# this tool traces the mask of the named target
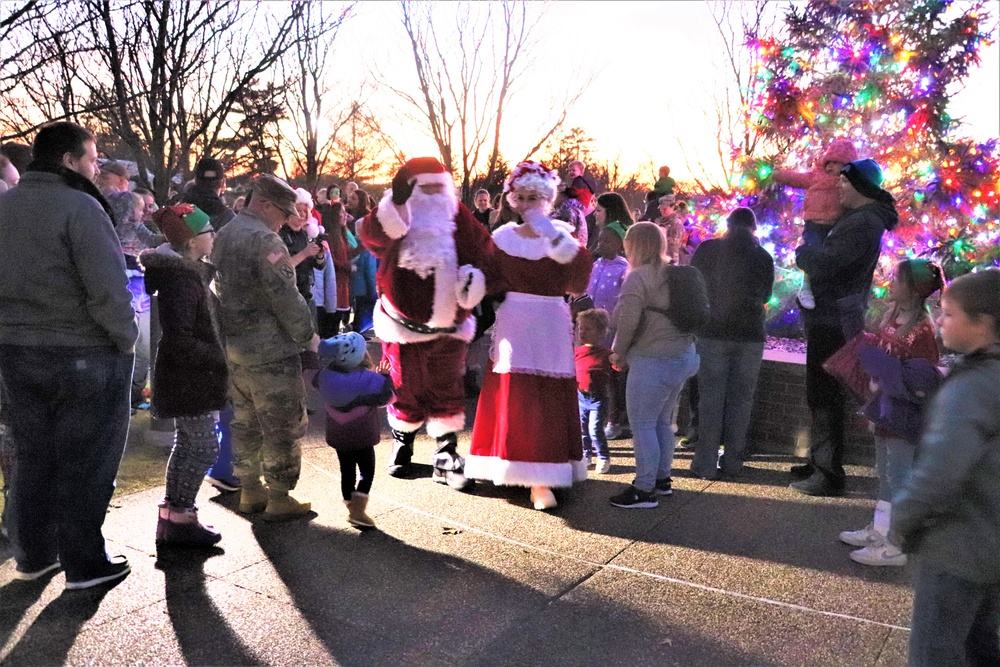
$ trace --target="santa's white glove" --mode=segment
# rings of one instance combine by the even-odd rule
[[[466,310],[470,310],[482,301],[486,291],[486,284],[483,272],[471,265],[461,265],[458,270],[456,289],[456,294],[458,306]]]
[[[533,207],[520,214],[522,218],[536,233],[545,238],[551,240],[558,236],[558,231],[549,217],[542,212],[539,208]]]

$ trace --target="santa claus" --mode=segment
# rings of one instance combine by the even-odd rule
[[[463,458],[457,454],[457,433],[465,426],[465,395],[463,381],[466,350],[475,333],[475,319],[469,315],[485,294],[486,279],[479,267],[490,266],[495,249],[488,232],[456,198],[453,178],[435,158],[414,158],[402,166],[378,206],[361,224],[361,241],[379,260],[376,282],[380,295],[374,314],[374,331],[383,343],[383,354],[388,360],[396,397],[388,409],[388,417],[395,444],[388,474],[398,477],[410,476],[415,432],[425,424],[428,435],[437,439],[433,480],[460,489],[466,485]]]

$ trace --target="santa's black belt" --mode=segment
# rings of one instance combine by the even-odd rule
[[[457,326],[445,327],[431,327],[408,318],[397,312],[391,312],[389,308],[383,308],[384,312],[394,321],[411,331],[422,334],[454,334],[457,330]]]

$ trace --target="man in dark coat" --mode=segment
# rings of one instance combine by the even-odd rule
[[[213,228],[218,231],[236,215],[224,202],[221,197],[226,185],[226,177],[222,163],[218,160],[211,158],[202,158],[197,164],[195,170],[195,182],[182,193],[181,202],[189,203],[195,205],[210,216]]]
[[[892,195],[882,188],[883,176],[880,166],[871,159],[861,159],[847,164],[842,170],[838,187],[840,202],[847,212],[839,219],[821,246],[800,245],[796,250],[796,263],[807,275],[813,288],[816,308],[804,311],[807,341],[806,382],[807,400],[812,416],[809,463],[791,468],[792,474],[803,479],[790,485],[792,489],[807,495],[842,495],[846,476],[842,464],[844,441],[846,394],[836,379],[823,370],[823,363],[863,329],[867,299],[880,254],[883,233],[894,228],[899,219]]]
[[[108,557],[102,529],[129,428],[129,397],[137,329],[121,247],[104,199],[92,181],[98,172],[95,138],[88,130],[72,123],[60,122],[44,126],[34,139],[34,159],[16,187],[0,195],[0,370],[4,384],[4,416],[15,451],[12,486],[8,498],[8,533],[12,541],[16,580],[36,580],[64,568],[67,589],[82,589],[119,580],[131,571],[125,556]]]

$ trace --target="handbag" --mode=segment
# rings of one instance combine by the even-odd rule
[[[877,346],[879,337],[871,332],[861,331],[852,338],[842,347],[824,362],[822,366],[823,370],[838,380],[854,394],[863,403],[868,401],[872,394],[870,388],[871,377],[865,370],[860,360],[858,353],[862,346]]]

